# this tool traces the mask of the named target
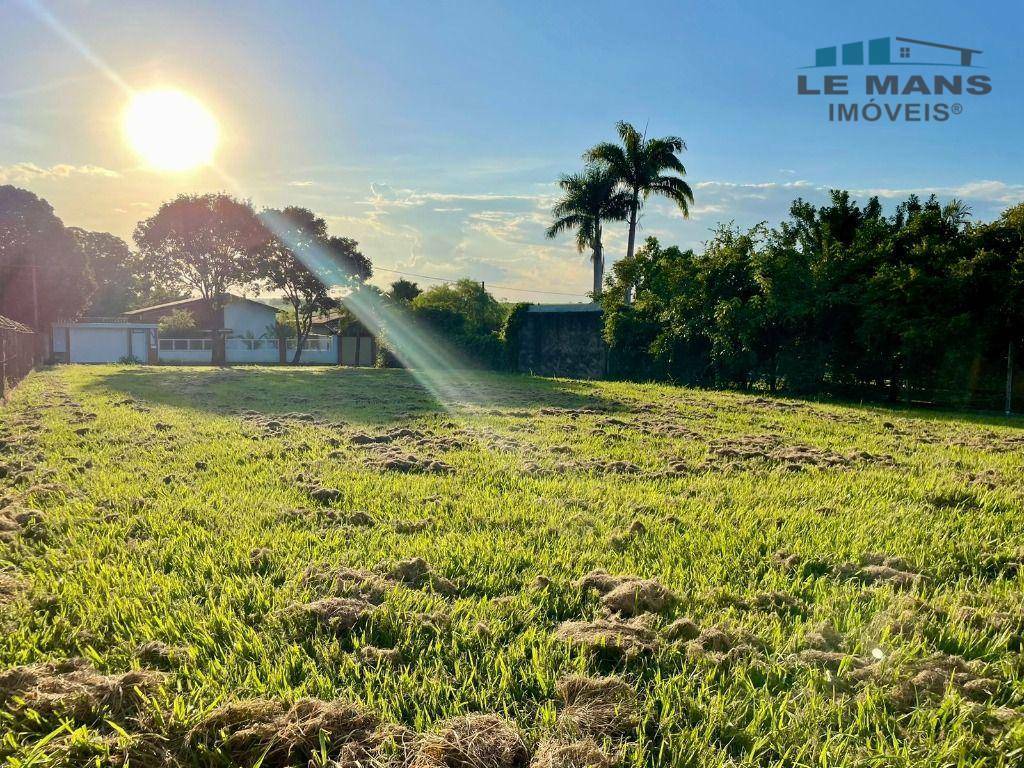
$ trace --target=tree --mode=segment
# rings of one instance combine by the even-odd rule
[[[338,236],[327,237],[326,248],[345,282],[363,282],[373,275],[371,260],[358,250],[358,243],[354,239]]]
[[[662,195],[675,202],[684,216],[688,216],[693,197],[690,187],[681,177],[685,175],[685,167],[676,155],[687,148],[681,138],[672,136],[654,139],[648,139],[627,122],[622,121],[616,124],[621,143],[601,142],[583,155],[585,160],[606,166],[629,195],[627,259],[633,257],[638,213],[644,201],[652,194]]]
[[[40,333],[57,319],[76,319],[86,306],[95,286],[85,255],[48,203],[30,192],[10,186],[0,186],[0,314],[30,326]]]
[[[196,322],[194,314],[190,311],[186,309],[176,309],[165,315],[160,317],[158,321],[158,327],[161,334],[180,335],[184,332],[184,335],[190,335],[196,328]]]
[[[507,315],[507,308],[495,300],[480,283],[470,279],[463,279],[454,284],[438,285],[424,292],[413,300],[411,307],[414,319],[424,324],[459,350],[470,360],[477,364],[492,368],[504,367],[504,354],[499,336]]]
[[[268,209],[259,215],[265,227],[265,235],[255,254],[252,276],[270,290],[280,291],[292,310],[296,341],[292,364],[299,364],[303,346],[311,331],[314,317],[328,312],[339,305],[329,294],[329,285],[351,280],[360,273],[354,265],[355,242],[344,238],[328,238],[326,221],[305,208],[289,207],[282,210]],[[346,252],[341,251],[338,241],[345,241]]]
[[[163,204],[155,215],[139,223],[134,231],[134,239],[139,249],[141,269],[156,282],[200,294],[216,315],[223,311],[229,288],[243,286],[251,280],[251,254],[264,238],[264,232],[250,204],[224,194],[200,195],[181,195],[172,201]],[[214,338],[213,363],[222,365],[225,359],[224,340],[219,332]]]
[[[75,227],[68,228],[89,266],[97,287],[88,306],[89,315],[112,317],[127,311],[149,295],[152,286],[138,273],[133,252],[121,238],[105,232],[94,232]]]
[[[604,221],[625,219],[630,209],[631,197],[619,188],[618,177],[606,166],[591,165],[581,173],[562,176],[559,183],[563,192],[562,196],[552,209],[553,222],[547,231],[547,237],[553,238],[563,231],[575,229],[577,249],[581,253],[588,247],[592,249],[593,275],[593,296],[596,301],[602,293],[604,263],[602,241],[602,225]]]
[[[423,293],[422,289],[414,282],[403,279],[399,279],[391,284],[387,294],[392,300],[402,304],[409,304],[417,297]]]

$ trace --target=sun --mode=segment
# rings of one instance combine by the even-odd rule
[[[195,98],[179,90],[161,89],[140,92],[134,95],[124,114],[124,129],[127,140],[131,147],[153,169],[164,171],[185,171],[212,163],[219,139],[219,127],[213,115]]]

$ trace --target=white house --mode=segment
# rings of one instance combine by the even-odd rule
[[[51,335],[51,353],[54,358],[71,363],[103,363],[116,362],[123,359],[133,359],[145,363],[156,363],[158,359],[157,339],[157,327],[156,323],[134,322],[117,319],[97,319],[80,322],[60,322],[52,324]]]

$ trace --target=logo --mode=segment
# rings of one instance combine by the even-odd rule
[[[814,64],[800,68],[811,71],[797,76],[797,95],[828,98],[828,118],[830,122],[906,123],[925,122],[945,122],[963,113],[965,101],[992,93],[991,76],[973,71],[984,68],[977,63],[983,51],[974,48],[904,37],[883,37],[868,40],[815,49]]]

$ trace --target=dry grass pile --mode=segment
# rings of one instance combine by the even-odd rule
[[[583,591],[596,590],[601,596],[601,606],[610,613],[629,618],[648,612],[659,613],[675,603],[677,598],[670,590],[655,579],[647,579],[626,575],[612,575],[602,570],[595,570],[583,577],[576,585]]]
[[[606,653],[616,656],[631,657],[654,652],[659,646],[659,639],[646,615],[627,620],[613,618],[605,619],[599,618],[592,621],[567,621],[560,624],[555,631],[555,637],[574,647],[593,652]]]
[[[289,768],[296,765],[305,765],[325,748],[330,756],[342,753],[361,756],[368,762],[382,739],[377,731],[380,722],[377,716],[350,702],[301,699],[289,707],[280,701],[256,699],[223,705],[211,712],[191,729],[186,740],[186,749],[209,753],[220,753],[239,765],[260,765],[264,768]]]
[[[135,716],[146,697],[153,695],[164,679],[163,673],[146,670],[138,670],[117,674],[102,674],[81,657],[12,668],[0,673],[0,707],[16,712],[31,710],[44,718],[53,716],[69,718],[78,723],[93,723],[105,716],[121,720]]]
[[[288,618],[303,624],[313,623],[323,627],[336,634],[349,632],[371,615],[377,606],[365,600],[345,597],[330,597],[308,603],[292,605],[285,614]]]
[[[525,768],[529,762],[529,755],[523,735],[517,727],[497,715],[489,714],[474,714],[448,720],[429,732],[416,739],[413,751],[409,757],[408,768]]]
[[[530,764],[530,768],[612,768],[616,761],[611,756],[604,752],[596,741],[590,738],[569,741],[554,739],[545,739],[539,743]]]
[[[574,675],[561,678],[556,685],[556,690],[561,702],[561,708],[558,714],[558,725],[564,732],[573,736],[622,737],[634,735],[639,725],[640,711],[637,693],[632,686],[619,677],[591,677]]]

